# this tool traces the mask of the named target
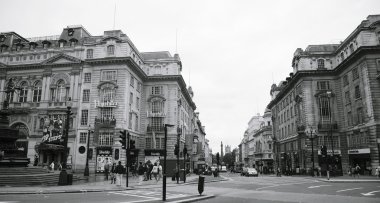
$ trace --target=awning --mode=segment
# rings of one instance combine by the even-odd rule
[[[37,144],[37,148],[40,150],[47,150],[58,151],[62,151],[64,150],[64,146],[55,144],[50,144],[42,143],[38,145]]]

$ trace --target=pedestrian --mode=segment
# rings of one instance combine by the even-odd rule
[[[106,158],[106,162],[104,166],[105,178],[108,182],[109,171],[110,167],[108,162],[108,158]]]
[[[279,167],[277,169],[277,177],[281,177],[281,171]]]
[[[121,186],[122,182],[122,176],[124,171],[124,167],[121,165],[121,161],[119,161],[117,166],[116,167],[115,171],[117,178],[117,186]]]
[[[160,181],[160,180],[163,176],[162,167],[158,161],[158,181]]]
[[[142,162],[139,162],[139,165],[137,171],[139,178],[139,185],[141,185],[144,177],[144,165],[143,167]]]
[[[146,162],[143,166],[144,176],[144,181],[148,181],[148,176],[147,171],[148,173],[148,167]]]
[[[53,173],[54,171],[54,167],[55,165],[53,160],[50,165],[50,168]]]
[[[380,167],[379,165],[376,169],[375,174],[379,179],[380,177]]]
[[[360,178],[360,169],[361,169],[358,164],[356,164],[355,169],[356,175],[357,173],[358,178]]]
[[[116,184],[116,174],[115,173],[116,165],[117,164],[113,163],[111,169],[111,184]]]
[[[153,175],[156,181],[157,183],[158,181],[158,176],[157,178],[158,174],[158,167],[156,162],[153,167],[151,172]]]

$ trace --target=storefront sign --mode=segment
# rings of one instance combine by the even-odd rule
[[[45,135],[42,136],[41,142],[43,143],[52,144],[54,143],[59,144],[61,139],[62,139],[62,134],[58,128],[58,130],[54,129],[52,131],[48,131]]]
[[[341,154],[341,150],[334,150],[334,155],[338,155],[339,154],[340,155]],[[332,155],[332,150],[330,149],[331,150],[327,150],[327,153],[328,155]],[[318,151],[318,155],[321,155],[321,151],[319,149]]]
[[[118,105],[118,103],[114,101],[101,102],[97,100],[94,100],[95,106],[96,107],[117,107]]]
[[[146,149],[145,152],[145,156],[164,156],[164,150],[160,149]]]
[[[98,153],[96,154],[101,155],[112,155],[112,150],[110,149],[98,149]]]
[[[369,148],[366,148],[362,149],[354,149],[348,150],[348,154],[368,154],[370,153],[370,149]]]

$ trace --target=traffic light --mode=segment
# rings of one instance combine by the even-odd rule
[[[325,146],[321,146],[321,153],[323,156],[327,156],[327,147]]]
[[[130,149],[135,149],[136,148],[135,145],[135,140],[130,140]]]
[[[178,156],[179,154],[179,148],[177,144],[175,145],[174,154]]]
[[[118,141],[121,143],[122,147],[122,149],[126,149],[126,130],[122,131],[120,131],[120,136],[118,136],[122,139]]]

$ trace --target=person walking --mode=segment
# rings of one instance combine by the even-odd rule
[[[163,176],[162,167],[160,163],[158,161],[157,167],[158,165],[158,180],[156,181],[160,181],[160,180]]]
[[[115,172],[117,176],[117,186],[121,186],[122,184],[122,176],[124,171],[124,167],[121,165],[121,161],[119,161],[117,166],[116,167]]]
[[[54,169],[55,165],[53,160],[50,165],[50,168],[53,173],[54,171]]]
[[[358,164],[356,164],[355,168],[355,172],[357,175],[359,179],[360,177],[360,169],[361,169]]]
[[[108,182],[109,171],[110,169],[110,166],[108,162],[108,158],[106,158],[106,162],[104,166],[105,178]]]
[[[116,184],[116,174],[115,173],[116,165],[117,164],[113,163],[111,169],[111,184]]]
[[[380,166],[378,166],[375,171],[375,175],[379,178],[380,178]]]
[[[148,176],[147,171],[148,173],[148,167],[146,162],[143,166],[144,176],[144,181],[148,181]]]
[[[148,180],[152,180],[152,171],[154,166],[153,165],[151,162],[149,162],[148,167]]]
[[[143,167],[142,162],[139,162],[139,165],[137,171],[139,179],[139,185],[141,185],[143,180],[144,174],[144,165]]]
[[[151,172],[153,175],[156,181],[157,183],[158,181],[157,177],[158,173],[158,167],[156,162],[153,167]]]

